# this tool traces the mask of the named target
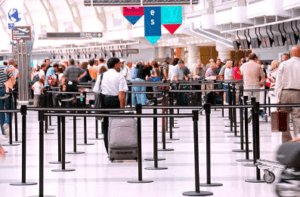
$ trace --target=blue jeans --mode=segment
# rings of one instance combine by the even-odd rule
[[[148,101],[147,96],[146,98],[146,94],[136,93],[132,93],[132,105],[141,104],[141,105],[145,105]],[[146,87],[140,86],[132,86],[132,91],[146,92]],[[132,81],[132,82],[139,81],[146,81],[142,79],[135,79],[133,80]],[[136,97],[138,99],[135,99],[135,95]]]
[[[9,119],[10,121],[9,117],[10,118],[8,113],[0,113],[0,124],[3,136],[4,134],[4,132],[3,125],[7,123],[8,125],[9,123]],[[3,99],[5,100],[0,100],[0,110],[4,109],[4,105],[5,103],[5,108],[6,110],[10,109],[9,106],[9,99]],[[5,87],[0,87],[0,96],[4,96],[6,94],[6,90]]]
[[[226,95],[226,102],[229,103],[229,92],[227,90]],[[228,89],[228,85],[223,85],[223,89],[225,90]]]

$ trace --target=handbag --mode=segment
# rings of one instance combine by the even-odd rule
[[[287,131],[288,123],[288,115],[286,111],[282,110],[278,110],[274,112],[271,112],[271,126],[272,132],[285,132]]]

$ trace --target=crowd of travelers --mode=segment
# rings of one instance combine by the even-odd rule
[[[260,61],[255,53],[251,53],[248,57],[233,61],[232,60],[210,59],[208,64],[204,66],[200,58],[194,65],[187,66],[183,59],[166,57],[163,62],[152,61],[146,62],[138,62],[126,61],[113,57],[106,62],[103,58],[81,62],[77,62],[73,59],[59,63],[52,63],[47,57],[41,65],[33,68],[30,77],[31,94],[34,99],[34,106],[37,107],[41,106],[42,96],[46,87],[62,86],[62,91],[71,92],[76,92],[81,90],[76,86],[80,83],[95,82],[92,90],[96,93],[95,106],[100,106],[104,108],[122,108],[129,105],[134,106],[137,104],[148,105],[153,105],[153,103],[146,94],[138,93],[125,93],[129,91],[147,92],[147,87],[139,86],[127,86],[128,82],[142,82],[149,81],[153,82],[166,81],[177,83],[181,81],[198,80],[236,80],[238,81],[243,80],[244,90],[266,88],[276,88],[269,94],[277,99],[277,103],[300,103],[300,79],[297,75],[300,71],[300,48],[296,46],[292,49],[291,53],[282,55],[281,64],[277,59],[270,63]],[[0,97],[16,88],[17,80],[19,75],[16,63],[12,59],[0,66]],[[288,112],[293,114],[294,131],[293,138],[289,132],[283,136],[283,142],[288,141],[298,136],[300,125],[300,108],[283,108]],[[0,123],[3,136],[8,136],[9,130],[8,124],[9,118],[8,114],[0,113]],[[103,128],[106,149],[107,145],[108,119],[104,117]],[[244,95],[251,97],[256,97],[256,101],[260,101],[260,91],[244,92]],[[184,95],[179,93],[177,99],[177,105],[187,105],[186,99]],[[0,109],[8,108],[7,100],[0,100]],[[225,105],[229,103],[229,93],[225,93],[222,100]],[[173,88],[185,89],[187,86],[174,86]],[[225,82],[221,88],[228,89],[228,84]],[[97,100],[101,101],[101,105],[97,104]]]

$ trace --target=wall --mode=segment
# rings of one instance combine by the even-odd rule
[[[279,54],[286,53],[288,53],[290,51],[288,45],[281,47],[275,47],[264,49],[253,49],[252,51],[257,54],[258,58],[262,60],[276,60],[280,61],[279,56]]]

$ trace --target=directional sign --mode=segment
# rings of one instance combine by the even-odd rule
[[[102,32],[85,32],[81,33],[80,37],[89,38],[102,38]]]
[[[64,33],[58,32],[50,32],[48,33],[47,34],[47,38],[102,38],[103,34],[102,32],[62,32]]]
[[[20,27],[15,27],[12,31],[12,40],[31,40],[31,27],[29,26],[18,26]]]
[[[139,49],[122,49],[122,53],[127,54],[139,54]]]

